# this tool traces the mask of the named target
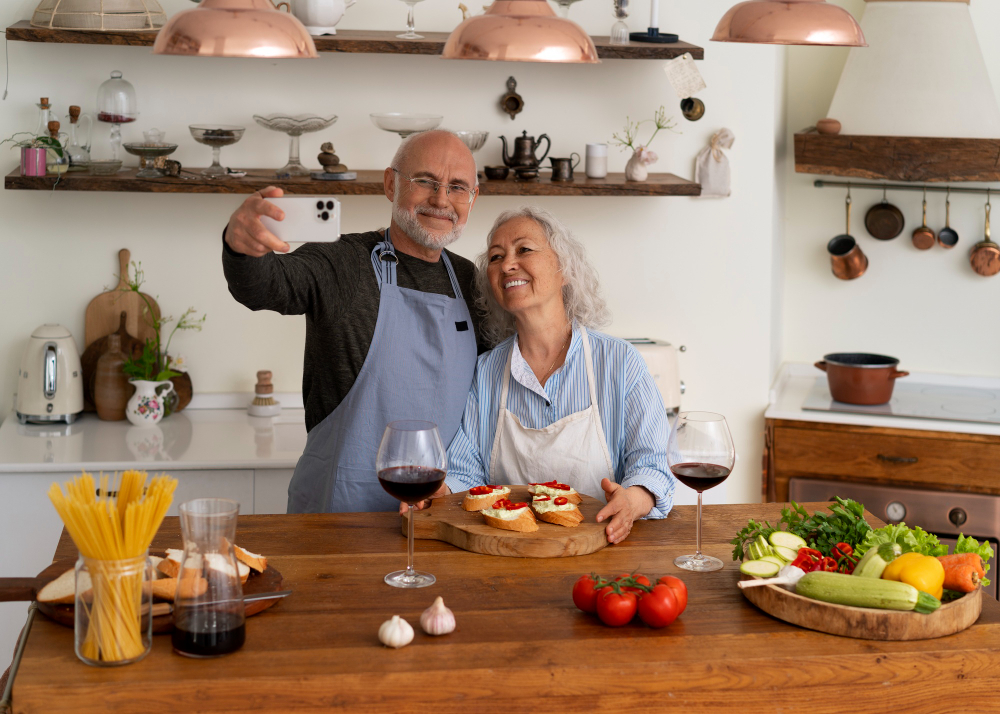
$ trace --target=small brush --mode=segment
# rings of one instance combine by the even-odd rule
[[[248,413],[252,416],[275,416],[279,414],[281,408],[280,403],[273,398],[274,386],[271,384],[272,372],[268,370],[262,370],[257,372],[257,382],[255,386],[255,396],[251,404],[248,408]]]

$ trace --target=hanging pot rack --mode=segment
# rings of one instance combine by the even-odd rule
[[[990,193],[999,193],[1000,189],[994,188],[957,187],[948,185],[941,186],[937,185],[927,186],[916,184],[882,183],[862,183],[847,181],[815,180],[813,185],[817,188],[845,187],[849,189],[862,189],[884,191],[890,190],[947,193],[960,193],[986,195]]]

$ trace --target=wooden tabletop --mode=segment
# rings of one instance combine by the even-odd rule
[[[405,565],[406,542],[395,514],[363,514],[240,517],[238,543],[266,555],[295,593],[264,613],[248,620],[246,646],[236,653],[216,660],[193,660],[172,654],[169,637],[156,636],[151,654],[140,663],[118,668],[92,668],[74,656],[72,631],[38,616],[13,688],[13,712],[120,712],[149,711],[203,712],[262,711],[440,712],[505,711],[562,712],[633,711],[640,707],[751,712],[1000,712],[1000,604],[986,596],[978,624],[955,636],[916,642],[878,642],[837,637],[800,629],[762,614],[741,596],[728,542],[750,517],[777,520],[780,504],[710,506],[705,509],[705,551],[726,561],[725,570],[706,574],[682,573],[671,564],[675,556],[694,551],[694,507],[676,507],[666,521],[637,522],[628,541],[587,556],[539,560],[477,555],[435,541],[417,541],[416,566],[438,576],[435,587],[401,591],[383,584],[382,576]],[[638,623],[611,629],[573,607],[570,586],[584,572],[611,574],[639,569],[649,575],[679,574],[690,587],[687,612],[667,629],[653,630]],[[418,616],[439,594],[456,614],[458,630],[439,639],[419,631]],[[418,630],[412,644],[400,650],[384,649],[377,640],[378,625],[395,613],[402,616]],[[178,520],[169,518],[154,543],[154,548],[181,547]],[[56,557],[76,555],[64,534]]]

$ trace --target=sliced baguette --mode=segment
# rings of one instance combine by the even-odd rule
[[[157,569],[169,578],[177,578],[181,567],[181,559],[183,556],[183,550],[175,549],[166,549],[166,557],[157,564]]]
[[[153,597],[173,602],[178,592],[178,580],[174,578],[164,578],[151,582]],[[206,579],[201,577],[192,577],[181,580],[180,596],[184,598],[198,597],[207,591],[208,583]]]
[[[463,499],[462,506],[463,510],[470,511],[480,511],[492,507],[495,502],[507,498],[510,494],[510,489],[507,487],[503,487],[488,494],[476,495],[467,494]]]
[[[487,524],[496,528],[501,529],[519,532],[534,532],[538,530],[538,526],[533,513],[530,508],[526,508],[524,512],[517,518],[512,520],[505,520],[482,513]]]
[[[578,507],[576,509],[565,511],[556,511],[538,512],[537,516],[540,520],[562,526],[569,527],[576,527],[585,519]]]
[[[536,490],[534,485],[529,485],[528,490],[532,495],[537,493],[541,494],[543,493],[552,496],[553,498],[561,496],[566,497],[570,503],[576,504],[580,504],[582,500],[578,492],[571,488],[571,491],[554,490],[553,489],[536,491]]]
[[[265,556],[252,553],[234,544],[234,551],[238,560],[248,566],[255,571],[263,573],[267,566],[267,560]]]
[[[74,604],[76,589],[75,569],[71,568],[44,586],[37,594],[37,601],[42,603],[55,604]],[[81,578],[85,593],[91,589],[89,573],[83,572]]]

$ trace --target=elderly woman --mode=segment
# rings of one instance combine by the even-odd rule
[[[599,292],[597,273],[587,261],[583,247],[555,217],[540,208],[525,207],[500,214],[487,238],[488,249],[478,260],[477,283],[480,307],[485,311],[484,333],[495,349],[480,356],[460,428],[448,450],[447,489],[454,493],[485,484],[525,484],[556,479],[585,494],[607,500],[596,521],[610,520],[605,533],[612,544],[627,538],[635,518],[665,518],[672,505],[675,482],[667,467],[666,448],[669,430],[662,399],[642,358],[627,342],[591,330],[607,323],[608,312]]]

